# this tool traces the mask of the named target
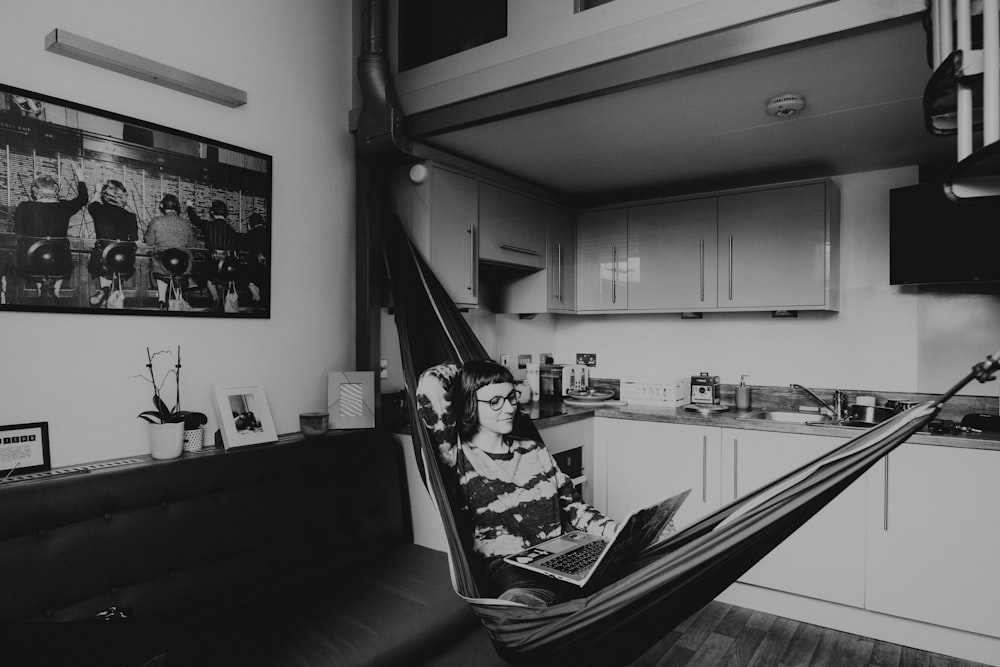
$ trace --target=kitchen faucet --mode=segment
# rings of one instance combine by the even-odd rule
[[[806,387],[798,384],[792,383],[789,387],[799,389],[810,395],[814,399],[836,420],[843,420],[846,414],[846,402],[847,398],[845,393],[839,390],[835,390],[833,396],[834,405],[831,407],[828,403]]]

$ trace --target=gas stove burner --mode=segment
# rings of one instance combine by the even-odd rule
[[[724,406],[720,404],[696,404],[692,403],[684,406],[684,410],[707,415],[721,413],[729,410],[728,406]]]

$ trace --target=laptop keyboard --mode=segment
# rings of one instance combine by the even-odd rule
[[[587,570],[595,563],[608,544],[607,540],[596,540],[558,555],[545,563],[546,567],[571,575],[578,574]]]

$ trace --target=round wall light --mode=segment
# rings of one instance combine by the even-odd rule
[[[806,104],[805,100],[802,96],[795,94],[783,94],[774,97],[768,102],[765,108],[766,112],[770,115],[778,117],[785,117],[793,115],[805,108]]]

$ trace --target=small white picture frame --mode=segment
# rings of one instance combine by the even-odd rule
[[[262,385],[215,385],[213,389],[213,399],[225,449],[250,445],[276,442],[278,438],[266,396]]]
[[[328,374],[328,409],[330,429],[356,429],[375,428],[374,402],[374,371],[333,371]]]

